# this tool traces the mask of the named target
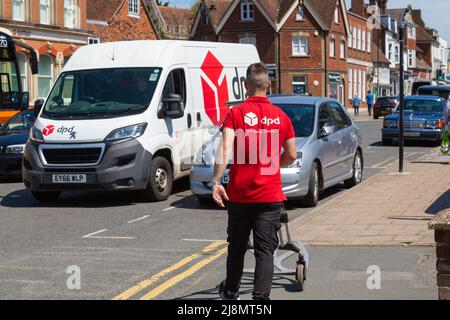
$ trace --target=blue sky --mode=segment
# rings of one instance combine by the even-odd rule
[[[423,17],[428,26],[439,30],[440,34],[447,40],[450,42],[450,20],[448,16],[450,12],[450,0],[389,0],[388,5],[389,8],[397,8],[406,7],[409,3],[414,7],[412,8],[422,9]],[[190,7],[196,0],[170,0],[170,4],[173,6],[184,7]],[[350,7],[351,0],[347,0],[347,6]]]

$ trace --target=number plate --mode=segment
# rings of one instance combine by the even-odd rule
[[[418,137],[420,136],[420,132],[405,132],[404,135],[406,137]]]
[[[87,183],[87,176],[84,174],[56,174],[52,175],[52,182],[56,184],[63,184],[67,183],[68,184],[73,184],[77,183],[79,184],[83,184]]]

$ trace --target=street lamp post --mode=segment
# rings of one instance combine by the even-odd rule
[[[404,113],[404,55],[405,39],[404,41],[405,24],[401,23],[399,27],[400,56],[400,87],[399,116],[399,172],[403,174],[404,168],[404,119],[403,121]]]

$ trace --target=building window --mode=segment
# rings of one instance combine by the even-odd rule
[[[53,83],[53,60],[51,56],[45,55],[41,55],[38,67],[39,67],[38,80],[38,89],[39,97],[46,97],[49,93],[50,90]]]
[[[360,50],[361,50],[361,30],[362,29],[358,28],[357,39],[358,43],[357,41],[357,49]]]
[[[352,69],[348,69],[348,93],[349,99],[352,99],[353,97],[353,82],[352,77],[353,73]]]
[[[357,49],[357,28],[355,27],[353,27],[353,49]]]
[[[416,51],[414,50],[408,50],[408,67],[411,68],[415,68],[416,66]]]
[[[292,54],[295,56],[306,56],[309,54],[308,39],[307,37],[293,37],[292,42]]]
[[[252,1],[249,1],[241,3],[241,20],[244,21],[253,21],[254,19],[254,5]]]
[[[13,0],[13,20],[20,21],[24,21],[25,19],[25,0]]]
[[[296,94],[306,94],[307,92],[307,80],[306,76],[295,76],[294,75],[292,84],[293,88],[293,93]]]
[[[40,0],[40,23],[43,24],[50,24],[50,0]]]
[[[395,55],[394,60],[395,58],[395,63],[399,63],[400,58],[399,54],[400,54],[399,46],[397,44],[395,47]]]
[[[335,57],[335,39],[330,39],[330,44],[329,49],[330,51],[329,56],[333,58]]]
[[[75,3],[75,0],[64,0],[64,25],[66,28],[70,28],[72,29],[77,27],[78,26],[77,15],[77,7]]]
[[[358,94],[361,99],[362,93],[362,74],[361,70],[358,70],[358,87],[357,91],[358,89]]]
[[[296,20],[299,21],[305,20],[304,19],[304,12],[302,8],[300,7],[302,6],[298,6],[297,8],[296,15]]]
[[[89,37],[88,40],[88,44],[98,44],[100,43],[100,39],[99,38],[95,38]]]
[[[129,15],[137,17],[139,17],[140,7],[139,7],[140,5],[139,0],[129,0]]]
[[[353,96],[357,95],[357,70],[355,69],[353,69]]]
[[[362,101],[365,102],[366,102],[366,94],[367,96],[366,87],[366,71],[364,70],[362,70],[362,94],[361,92],[362,97]]]
[[[251,44],[255,46],[256,48],[256,38],[254,37],[243,37],[239,39],[239,43],[244,44]]]
[[[352,48],[352,36],[350,33],[348,36],[348,48]],[[352,29],[351,27],[350,29]]]
[[[371,34],[370,30],[367,34],[367,52],[370,53],[371,51]]]
[[[339,8],[338,6],[335,10],[334,15],[334,19],[336,24],[339,24]]]
[[[413,39],[417,38],[416,37],[416,28],[413,26],[409,26],[408,29],[408,38]]]
[[[388,45],[388,59],[389,61],[393,61],[393,45],[394,44],[390,43]]]
[[[362,30],[362,51],[366,51],[366,31],[364,30]]]
[[[341,40],[340,45],[340,57],[341,59],[345,59],[345,41],[343,40]]]

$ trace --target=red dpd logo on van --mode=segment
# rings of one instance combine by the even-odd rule
[[[45,127],[44,128],[42,132],[44,136],[48,136],[52,134],[54,132],[55,126],[53,125],[48,125]]]
[[[204,74],[201,77],[205,111],[213,123],[214,125],[221,126],[229,109],[226,105],[228,101],[229,97],[227,83],[227,78],[224,72],[224,67],[213,54],[209,51],[201,67]]]

